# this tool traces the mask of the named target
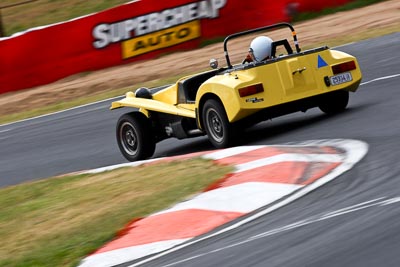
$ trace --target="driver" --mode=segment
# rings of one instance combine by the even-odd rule
[[[252,40],[252,41],[250,45],[248,54],[242,63],[259,62],[266,60],[271,58],[271,49],[273,40],[270,38],[266,36],[259,36]]]

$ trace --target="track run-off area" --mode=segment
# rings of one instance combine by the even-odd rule
[[[236,228],[295,200],[330,181],[349,169],[366,155],[369,146],[363,142],[352,140],[320,140],[282,146],[243,146],[212,152],[202,153],[201,157],[211,159],[217,164],[227,164],[235,166],[235,171],[204,192],[192,198],[170,208],[129,224],[123,234],[100,249],[86,259],[80,266],[113,266],[137,259],[172,248],[177,245],[185,243],[179,247],[175,247],[172,251],[220,234]],[[191,242],[192,239],[236,219],[239,221],[210,235]],[[240,221],[240,217],[267,206],[273,203],[270,207]],[[183,158],[178,156],[159,160],[178,160]],[[199,153],[185,155],[184,157],[200,156]],[[85,173],[95,173],[105,169],[97,169]],[[166,253],[172,253],[168,251],[156,256],[157,258]]]
[[[279,118],[259,124],[247,131],[239,147],[271,147],[296,146],[315,140],[352,140],[369,148],[367,153],[356,153],[361,158],[323,186],[305,193],[293,201],[288,201],[299,192],[311,187],[323,179],[318,179],[307,185],[292,183],[294,191],[274,189],[274,192],[284,192],[277,198],[271,198],[271,202],[256,203],[249,209],[235,208],[233,218],[215,229],[209,229],[199,237],[187,240],[166,253],[146,258],[130,259],[120,266],[325,266],[396,266],[400,260],[400,234],[399,207],[400,167],[397,160],[400,156],[400,123],[399,110],[400,56],[398,49],[400,33],[388,35],[335,48],[350,53],[358,58],[363,74],[363,80],[358,92],[350,95],[349,107],[345,112],[332,116],[326,116],[316,109]],[[0,185],[5,186],[67,173],[126,163],[118,151],[114,134],[116,119],[127,110],[109,111],[109,100],[42,117],[0,126],[0,148],[2,152],[0,163]],[[185,140],[167,140],[160,143],[157,148],[155,158],[168,157],[193,153],[215,153],[205,137]],[[257,201],[268,199],[256,196]],[[331,169],[328,173],[334,172],[339,166]]]

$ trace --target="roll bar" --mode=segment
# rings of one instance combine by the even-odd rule
[[[293,26],[291,24],[284,22],[280,23],[279,23],[254,29],[241,32],[232,34],[226,37],[224,41],[224,52],[228,67],[228,68],[232,68],[232,66],[227,49],[227,44],[229,40],[245,35],[253,33],[272,29],[277,28],[287,27],[291,30],[296,50],[297,54],[298,53],[302,52],[299,46],[297,38],[296,33]]]

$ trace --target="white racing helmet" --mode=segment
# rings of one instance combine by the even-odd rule
[[[251,56],[254,61],[259,62],[266,59],[267,57],[271,57],[271,49],[273,40],[270,38],[266,36],[259,36],[252,40],[249,51]]]

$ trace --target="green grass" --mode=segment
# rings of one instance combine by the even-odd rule
[[[210,161],[198,158],[178,162],[153,164],[148,166],[121,169],[94,175],[79,175],[54,178],[0,189],[0,257],[0,266],[43,267],[74,266],[84,257],[112,239],[119,230],[134,218],[140,218],[171,206],[174,203],[182,201],[205,188],[233,170],[229,166],[219,166]]]
[[[41,26],[55,23],[86,15],[116,6],[130,1],[122,0],[94,0],[90,1],[74,0],[37,0],[37,1],[19,6],[8,8],[2,10],[3,24],[6,34],[7,35],[26,30],[33,27]],[[27,1],[25,0],[2,0],[0,3],[0,7]]]

